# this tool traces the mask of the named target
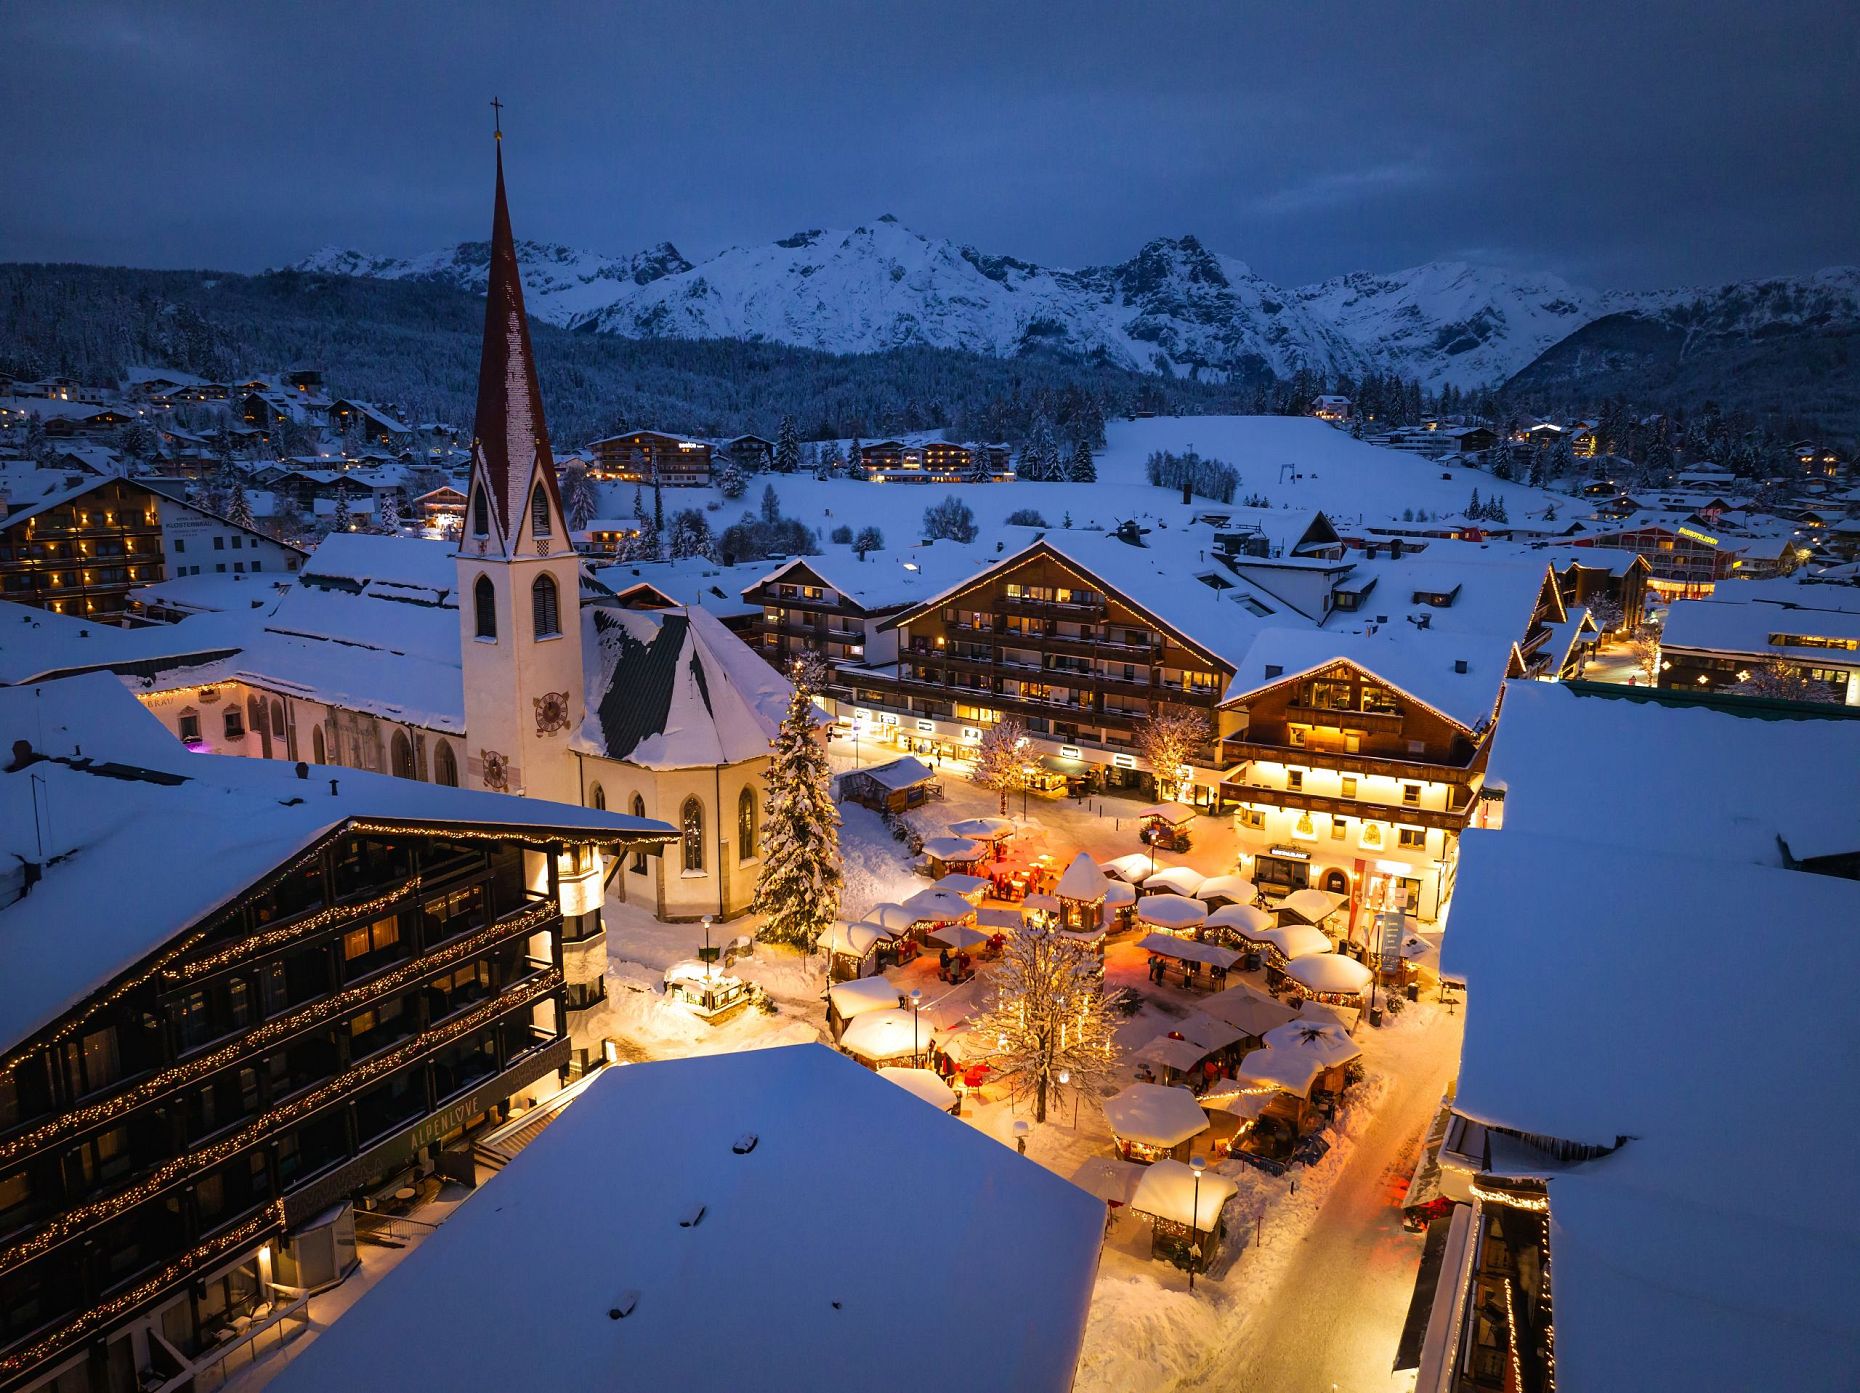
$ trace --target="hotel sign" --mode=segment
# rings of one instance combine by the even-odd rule
[[[1682,526],[1677,529],[1679,535],[1714,548],[1719,545],[1718,539],[1691,528]]]

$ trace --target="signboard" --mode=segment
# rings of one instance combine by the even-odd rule
[[[1113,755],[1113,764],[1118,768],[1135,770],[1136,766],[1135,756],[1119,753]]]
[[[1677,529],[1679,535],[1715,548],[1719,545],[1718,539],[1688,527],[1682,526]]]
[[[1270,848],[1269,855],[1300,861],[1308,861],[1310,857],[1308,852],[1299,848],[1287,846],[1274,846]]]
[[[1402,943],[1406,935],[1406,914],[1399,910],[1377,912],[1376,919],[1379,971],[1386,975],[1400,971]]]

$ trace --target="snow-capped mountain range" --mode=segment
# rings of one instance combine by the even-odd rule
[[[668,243],[618,258],[530,241],[519,242],[529,312],[563,327],[640,338],[748,338],[849,354],[915,345],[964,349],[1002,356],[1045,351],[1093,356],[1143,371],[1229,374],[1396,371],[1429,387],[1497,385],[1584,326],[1618,312],[1687,318],[1695,304],[1803,305],[1802,314],[1853,314],[1855,271],[1844,269],[1809,277],[1700,291],[1596,292],[1551,277],[1459,262],[1435,262],[1384,275],[1355,273],[1287,291],[1254,273],[1244,262],[1209,251],[1192,236],[1154,240],[1126,262],[1078,270],[1053,269],[920,235],[888,216],[850,230],[811,230],[765,245],[732,248],[695,265]],[[419,257],[393,260],[330,247],[288,268],[306,272],[439,281],[483,292],[488,244],[470,242]]]

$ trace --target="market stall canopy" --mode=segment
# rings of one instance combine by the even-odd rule
[[[1119,1138],[1165,1149],[1174,1147],[1207,1129],[1208,1120],[1194,1094],[1186,1088],[1134,1082],[1104,1103],[1104,1113],[1113,1133]]]
[[[1261,936],[1273,926],[1272,916],[1268,912],[1248,903],[1230,903],[1213,910],[1205,921],[1206,927],[1229,930],[1250,941],[1261,941]]]
[[[885,931],[888,935],[895,936],[908,932],[918,921],[919,916],[903,906],[892,902],[883,902],[873,906],[867,913],[864,921]]]
[[[1308,1054],[1317,1060],[1322,1068],[1331,1068],[1360,1056],[1363,1050],[1341,1025],[1313,1020],[1297,1020],[1275,1028],[1263,1037],[1263,1044],[1270,1049],[1290,1050]]]
[[[1140,819],[1161,821],[1174,826],[1185,825],[1197,816],[1197,810],[1178,801],[1144,807],[1137,815]]]
[[[1022,926],[1022,915],[1017,908],[985,908],[977,910],[977,921],[979,926],[992,930],[1007,932],[1018,931]]]
[[[848,955],[862,958],[888,936],[884,930],[870,923],[852,923],[836,920],[819,937],[816,944],[823,952]]]
[[[929,888],[912,895],[903,902],[901,909],[914,916],[913,922],[932,921],[962,921],[973,917],[975,909],[965,898],[936,888]]]
[[[1206,879],[1201,873],[1188,866],[1171,866],[1158,870],[1143,880],[1143,887],[1146,892],[1154,893],[1159,890],[1190,897],[1195,896]]]
[[[945,924],[928,932],[926,936],[929,940],[958,951],[972,949],[989,942],[989,935],[976,928],[961,924]]]
[[[1439,943],[1434,939],[1412,932],[1403,937],[1400,952],[1404,963],[1419,968],[1437,972],[1439,964]]]
[[[1190,1165],[1171,1159],[1163,1159],[1150,1166],[1138,1183],[1130,1205],[1133,1210],[1204,1233],[1212,1231],[1226,1202],[1238,1191],[1236,1181],[1212,1171],[1205,1171],[1197,1178]]]
[[[1340,907],[1346,900],[1345,896],[1312,887],[1306,887],[1295,891],[1279,902],[1278,909],[1283,913],[1289,913],[1310,924],[1317,924]]]
[[[1110,882],[1103,872],[1088,854],[1081,853],[1070,864],[1055,887],[1055,893],[1059,898],[1093,903],[1104,898]]]
[[[1200,1012],[1194,1012],[1165,1033],[1148,1042],[1137,1051],[1135,1058],[1141,1061],[1164,1064],[1183,1073],[1194,1068],[1209,1056],[1241,1040],[1245,1034],[1231,1025]]]
[[[1024,909],[1049,913],[1057,913],[1060,908],[1059,901],[1055,896],[1046,894],[1032,894],[1025,897],[1022,903]]]
[[[1102,925],[1096,929],[1076,930],[1062,929],[1058,930],[1061,937],[1071,941],[1095,947],[1103,941],[1108,930]]]
[[[1309,1000],[1300,1003],[1297,1014],[1300,1019],[1339,1024],[1345,1031],[1353,1033],[1362,1015],[1360,1008]]]
[[[1141,1178],[1149,1168],[1138,1163],[1110,1157],[1095,1156],[1086,1159],[1070,1179],[1073,1184],[1109,1204],[1128,1205]]]
[[[933,884],[932,889],[957,895],[974,904],[981,898],[990,887],[991,882],[984,878],[956,873],[952,873],[944,876]]]
[[[944,1112],[953,1112],[960,1102],[951,1088],[932,1069],[886,1066],[877,1070],[878,1075]]]
[[[1261,1085],[1243,1088],[1235,1081],[1229,1081],[1226,1090],[1211,1089],[1202,1098],[1204,1109],[1221,1111],[1241,1120],[1250,1121],[1257,1120],[1270,1105],[1278,1091],[1276,1087]]]
[[[1068,776],[1084,776],[1090,774],[1090,766],[1081,760],[1051,754],[1042,756],[1038,765],[1048,771]]]
[[[1258,888],[1252,880],[1233,874],[1211,876],[1205,879],[1194,893],[1205,901],[1223,900],[1236,905],[1251,905],[1258,897]]]
[[[1372,974],[1368,968],[1353,960],[1335,953],[1314,953],[1291,960],[1285,970],[1287,975],[1302,987],[1316,994],[1349,996],[1358,995],[1369,986]]]
[[[923,844],[922,850],[925,855],[948,864],[966,864],[981,861],[991,854],[987,844],[956,836],[945,836],[928,839]]]
[[[1132,852],[1101,864],[1101,869],[1106,875],[1133,885],[1139,884],[1155,869],[1153,859],[1148,853]]]
[[[834,1009],[843,1019],[850,1020],[877,1010],[894,1010],[900,1008],[900,994],[896,986],[880,975],[836,984],[829,989],[829,999]]]
[[[863,1013],[849,1024],[840,1042],[844,1050],[869,1061],[886,1060],[923,1053],[928,1050],[935,1029],[931,1021],[919,1018],[914,1023],[912,1010],[899,1008]],[[912,1039],[915,1024],[915,1045]]]
[[[1120,881],[1108,882],[1104,895],[1105,905],[1111,908],[1133,905],[1138,897],[1134,885]]]
[[[1142,950],[1183,961],[1192,961],[1225,969],[1230,969],[1240,956],[1235,951],[1212,944],[1181,938],[1165,933],[1151,933],[1142,938],[1136,946]]]
[[[989,816],[961,820],[950,824],[948,830],[951,835],[962,838],[992,842],[1010,838],[1015,834],[1016,826],[1011,819]]]
[[[1199,901],[1175,894],[1162,894],[1143,897],[1137,904],[1137,916],[1142,922],[1174,930],[1191,929],[1203,923],[1208,915],[1207,907]]]
[[[1332,946],[1329,939],[1318,929],[1308,924],[1287,924],[1268,929],[1255,936],[1255,940],[1273,949],[1288,961],[1318,954],[1329,954]]]
[[[1226,1022],[1247,1036],[1260,1038],[1272,1029],[1297,1018],[1300,1012],[1245,983],[1239,983],[1211,996],[1201,1003],[1201,1012],[1215,1019]]]

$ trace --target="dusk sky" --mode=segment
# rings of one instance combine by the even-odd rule
[[[487,234],[491,95],[504,100],[510,185],[520,235],[616,254],[668,239],[690,258],[812,227],[847,227],[889,211],[916,230],[1058,266],[1121,261],[1152,236],[1190,232],[1282,284],[1451,257],[1553,271],[1583,284],[1640,288],[1798,272],[1860,260],[1860,108],[1852,89],[1860,32],[1854,0],[1514,5],[903,4],[850,0],[775,5],[667,2],[575,6],[463,1],[444,5],[61,4],[10,9],[0,258],[259,270],[334,244],[403,255]]]

